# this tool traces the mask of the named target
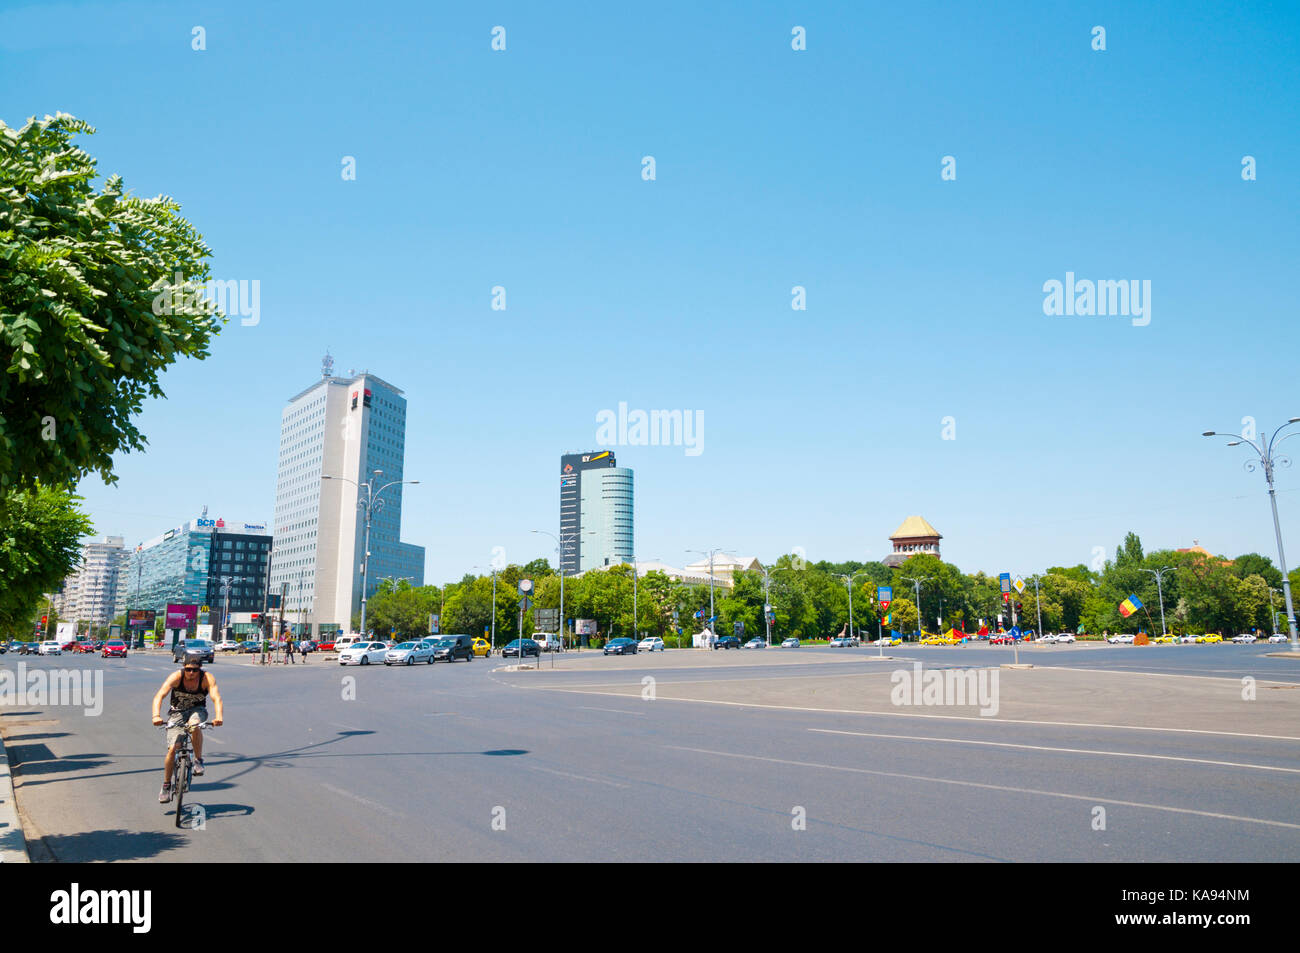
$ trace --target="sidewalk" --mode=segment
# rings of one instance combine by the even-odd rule
[[[22,829],[17,810],[3,738],[0,738],[0,863],[28,863],[29,859]]]

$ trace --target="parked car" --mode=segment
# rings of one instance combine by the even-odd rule
[[[781,644],[781,648],[800,647],[802,642],[797,638],[791,637],[784,640]]]
[[[621,655],[637,653],[638,643],[634,640],[630,638],[617,638],[607,642],[603,649],[603,655],[607,656],[613,654]]]
[[[335,642],[330,638],[325,638],[315,643],[319,651],[326,652],[334,651],[336,647]]]
[[[854,640],[847,636],[839,636],[830,640],[829,647],[849,647],[854,644]]]
[[[203,653],[203,662],[215,663],[215,647],[213,641],[202,639],[188,639],[186,640],[179,640],[173,650],[173,661],[177,663],[182,662],[187,651],[199,651]]]
[[[61,645],[57,640],[48,640],[41,643],[38,652],[41,655],[61,655],[63,652]]]
[[[368,639],[364,639],[358,635],[346,635],[340,637],[335,640],[334,646],[337,651],[341,651],[346,648],[358,642],[369,641]]]
[[[353,642],[339,654],[339,665],[367,665],[375,663],[381,663],[385,661],[389,647],[385,642],[372,641],[368,642]]]
[[[1036,644],[1054,644],[1058,642],[1059,636],[1054,633],[1047,633],[1034,640]],[[1003,640],[1007,642],[1013,641],[1010,636],[1002,636]]]
[[[1275,633],[1267,638],[1267,643],[1284,643],[1289,641],[1289,636],[1278,633]]]
[[[714,650],[723,649],[737,649],[741,648],[741,642],[736,636],[723,636],[718,638],[714,646]]]
[[[1169,635],[1162,635],[1164,636],[1155,637],[1150,641],[1154,644],[1169,644],[1179,642],[1180,640],[1177,636]]]
[[[434,660],[434,647],[424,642],[401,642],[387,651],[383,663],[390,666],[395,664],[412,665],[418,662],[433,664]]]
[[[877,646],[890,647],[898,646],[902,644],[901,638],[887,637],[882,637],[869,643]]]
[[[1107,637],[1107,641],[1111,644],[1133,644],[1135,641],[1135,635],[1131,634],[1118,634]]]
[[[1058,643],[1075,643],[1076,639],[1075,635],[1067,632],[1068,633],[1058,633],[1055,640]]]
[[[492,647],[490,642],[483,638],[474,638],[472,643],[475,656],[480,657],[488,657],[491,655]]]
[[[540,646],[531,639],[515,639],[508,643],[501,651],[502,657],[516,657],[525,658],[529,656],[540,657]]]
[[[238,652],[240,647],[240,642],[233,640],[223,640],[216,643],[215,650],[219,652]]]
[[[1256,640],[1256,636],[1248,633],[1243,633],[1235,636],[1230,640],[1234,643],[1243,644],[1253,644]]]
[[[1195,641],[1199,643],[1212,644],[1221,643],[1223,640],[1220,634],[1205,634],[1196,637]]]
[[[101,658],[117,657],[124,658],[128,657],[128,649],[126,643],[121,640],[110,640],[105,643],[101,652]]]
[[[766,641],[761,637],[755,637],[745,643],[743,647],[747,649],[759,649],[768,647]]]
[[[638,648],[643,651],[652,652],[657,650],[661,652],[665,650],[665,644],[661,637],[647,637],[639,643]]]
[[[247,654],[260,653],[262,644],[260,640],[245,640],[239,644],[238,652],[242,654]]]
[[[439,638],[434,645],[433,656],[436,661],[443,661],[454,662],[458,657],[468,661],[473,659],[475,655],[472,636],[464,635],[447,635]],[[527,640],[535,645],[535,640]]]
[[[89,641],[80,641],[73,644],[72,652],[75,654],[93,654],[95,650],[93,642]]]

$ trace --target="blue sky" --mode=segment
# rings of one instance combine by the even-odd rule
[[[0,81],[7,124],[62,109],[99,128],[83,145],[139,195],[171,194],[213,247],[214,276],[261,282],[260,323],[227,325],[207,361],[177,364],[140,420],[151,449],[118,458],[116,488],[88,478],[81,488],[99,531],[143,540],[199,513],[272,520],[280,408],[316,378],[327,347],[340,370],[367,368],[406,391],[408,426],[404,538],[427,547],[427,580],[455,578],[501,545],[514,563],[548,553],[533,529],[557,530],[559,454],[596,448],[596,413],[619,405],[703,412],[704,453],[687,457],[682,447],[614,447],[620,465],[635,468],[637,553],[674,563],[710,546],[771,558],[801,546],[811,559],[880,559],[903,517],[920,513],[944,533],[943,555],[966,570],[1026,572],[1108,556],[1130,528],[1151,548],[1202,544],[1215,552],[1276,554],[1263,479],[1240,469],[1244,454],[1198,435],[1300,416],[1295,384],[1300,153],[1300,10],[1294,5],[917,3],[872,10],[855,3],[659,3],[614,10],[603,4],[126,3],[0,5]],[[1135,328],[1128,317],[1043,315],[1044,281],[1078,278],[1151,281],[1151,324]],[[1281,470],[1281,522],[1300,561],[1300,473]],[[791,310],[794,285],[807,288],[807,311]],[[1256,157],[1258,180],[1242,181],[1244,155]],[[793,26],[806,28],[807,50],[791,50]],[[495,285],[506,287],[507,310],[490,309]],[[1106,27],[1106,51],[1091,49],[1093,26]],[[356,157],[356,181],[340,177],[343,156]],[[506,27],[506,51],[490,49],[495,25]],[[191,50],[192,27],[206,29],[206,51]],[[939,178],[946,155],[956,157],[956,180]],[[641,179],[644,155],[655,157],[657,179]]]

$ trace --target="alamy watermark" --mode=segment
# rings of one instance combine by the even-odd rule
[[[103,710],[103,670],[28,668],[25,662],[19,662],[15,671],[0,670],[0,707],[83,707],[83,716],[99,716]]]
[[[899,669],[891,672],[891,703],[896,706],[980,706],[980,715],[986,717],[996,716],[999,710],[999,671],[995,669],[951,669],[923,671],[921,663],[915,662],[911,670]]]
[[[207,314],[210,310],[204,303],[214,305],[225,316],[240,316],[242,326],[257,326],[260,322],[260,280],[233,279],[227,280],[211,279],[202,284],[188,281],[177,271],[172,283],[160,278],[149,289],[157,292],[151,305],[154,315],[193,314]]]
[[[1113,280],[1076,280],[1074,272],[1066,272],[1065,282],[1050,279],[1043,284],[1042,290],[1046,295],[1042,306],[1044,315],[1115,316],[1131,316],[1133,327],[1147,326],[1151,319],[1151,279]]]
[[[596,413],[596,444],[602,446],[684,446],[686,456],[699,456],[703,451],[703,410],[628,410],[627,402],[619,402],[617,411],[604,409]]]

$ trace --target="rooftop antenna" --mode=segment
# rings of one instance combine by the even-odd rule
[[[208,511],[208,506],[205,504],[203,507],[201,517],[202,518],[206,519]]]
[[[327,350],[322,360],[322,375],[324,378],[328,378],[332,375],[334,360]]]

